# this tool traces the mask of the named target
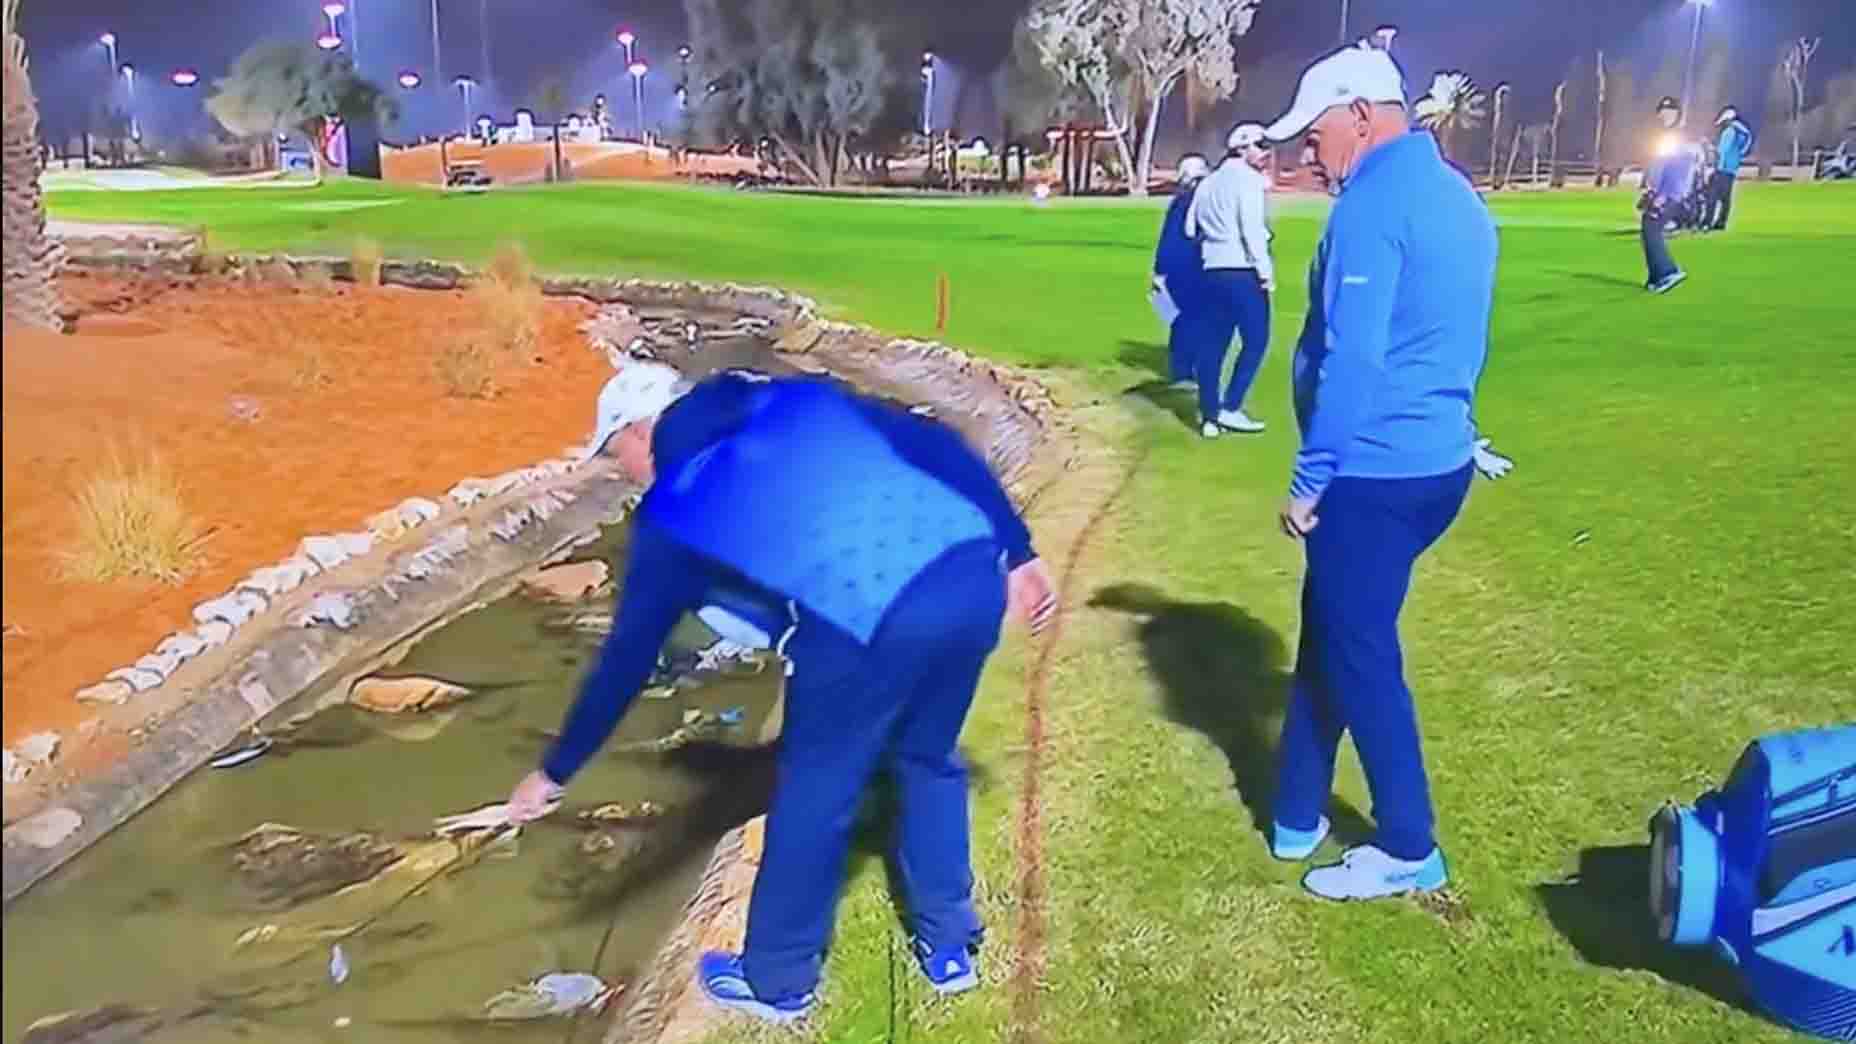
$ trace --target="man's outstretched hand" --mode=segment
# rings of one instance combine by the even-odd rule
[[[551,812],[558,804],[565,790],[540,770],[536,770],[523,778],[513,791],[508,803],[510,822],[518,824],[539,819]]]
[[[1497,480],[1512,472],[1514,465],[1513,460],[1494,452],[1490,447],[1491,441],[1484,437],[1476,442],[1473,452],[1473,459],[1476,470],[1488,480]]]
[[[1027,625],[1033,634],[1041,633],[1054,617],[1059,603],[1056,590],[1042,559],[1033,559],[1012,570],[1008,578],[1008,614]]]

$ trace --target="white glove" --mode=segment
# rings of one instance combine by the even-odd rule
[[[1473,459],[1476,470],[1487,479],[1498,480],[1513,471],[1514,463],[1511,459],[1496,453],[1489,448],[1491,440],[1483,437],[1476,442],[1473,452]]]

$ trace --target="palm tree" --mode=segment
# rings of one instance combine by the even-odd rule
[[[1594,163],[1598,170],[1597,186],[1602,188],[1605,182],[1603,145],[1605,126],[1605,112],[1607,100],[1607,83],[1603,52],[1601,48],[1597,53],[1596,74],[1596,126],[1593,156]]]
[[[1503,117],[1505,110],[1507,97],[1511,92],[1511,85],[1502,82],[1495,89],[1493,96],[1494,101],[1490,135],[1490,157],[1489,180],[1492,188],[1501,188],[1506,182],[1499,174],[1499,163],[1498,159]]]
[[[46,218],[40,180],[43,160],[38,133],[38,110],[29,75],[23,39],[16,32],[19,0],[4,0],[0,13],[0,37],[4,42],[3,140],[0,144],[0,194],[3,198],[3,292],[5,317],[23,324],[50,329],[62,329],[56,277],[62,261],[62,247],[45,234]]]
[[[1559,133],[1561,123],[1565,114],[1567,83],[1562,80],[1554,90],[1554,111],[1550,127],[1549,186],[1557,185]]]
[[[1524,135],[1532,154],[1532,169],[1529,183],[1531,187],[1537,187],[1540,173],[1541,154],[1551,135],[1551,125],[1535,124],[1526,128]]]
[[[1480,125],[1486,114],[1486,96],[1466,73],[1454,71],[1436,73],[1429,93],[1418,101],[1415,110],[1419,123],[1437,135],[1447,157],[1451,154],[1456,133],[1460,130],[1468,130]]]
[[[564,180],[560,134],[560,127],[570,103],[566,87],[559,77],[551,76],[538,86],[534,95],[534,105],[552,125],[552,147],[553,155],[550,180],[557,181]]]

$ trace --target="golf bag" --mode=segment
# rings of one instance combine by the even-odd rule
[[[1668,805],[1653,818],[1650,899],[1660,938],[1679,947],[1711,946],[1738,969],[1754,1002],[1780,1022],[1829,1040],[1856,1040],[1856,724],[1774,735],[1750,744],[1721,788],[1703,794],[1692,808]]]

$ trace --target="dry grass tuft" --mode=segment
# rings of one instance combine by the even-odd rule
[[[495,375],[497,359],[495,350],[480,337],[467,335],[448,343],[440,349],[435,362],[435,369],[439,380],[447,395],[458,398],[477,399],[491,399],[497,394]]]
[[[380,285],[384,258],[383,250],[378,242],[368,238],[357,238],[351,247],[349,259],[351,275],[356,285],[363,288],[372,288]]]
[[[486,270],[488,280],[508,287],[525,287],[534,284],[534,272],[532,263],[523,247],[518,243],[511,242],[504,245],[495,252]]]
[[[506,284],[497,280],[486,280],[476,285],[469,293],[473,308],[478,314],[480,327],[487,342],[507,356],[537,362],[544,302],[541,292],[532,284]]]
[[[129,461],[119,449],[111,448],[103,468],[84,485],[75,498],[74,546],[63,555],[64,576],[80,581],[103,582],[129,578],[148,578],[172,584],[184,579],[202,562],[201,546],[207,536],[185,506],[179,478],[152,449]]]

